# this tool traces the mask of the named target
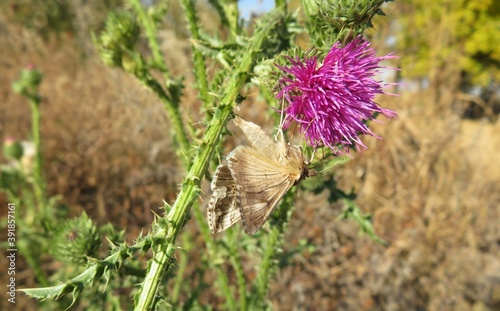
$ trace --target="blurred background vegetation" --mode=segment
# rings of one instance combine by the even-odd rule
[[[401,0],[388,6],[383,17],[379,17],[368,34],[380,56],[395,51],[399,58],[389,65],[401,68],[394,81],[401,83],[392,89],[399,97],[382,96],[378,101],[383,107],[398,111],[399,118],[383,125],[374,124],[374,132],[385,139],[363,138],[369,149],[341,168],[336,169],[335,182],[348,193],[353,186],[358,193],[357,204],[372,215],[376,232],[390,244],[387,248],[359,235],[352,222],[336,220],[342,208],[327,203],[329,192],[299,195],[284,246],[295,249],[304,239],[313,246],[290,258],[283,258],[282,268],[272,282],[269,298],[277,310],[500,310],[500,166],[498,162],[500,147],[499,97],[500,65],[500,5],[499,1]],[[124,235],[130,243],[142,231],[148,230],[163,201],[172,202],[176,196],[183,172],[172,163],[175,151],[170,148],[168,119],[159,100],[124,72],[104,66],[92,42],[91,33],[100,31],[109,12],[124,4],[120,1],[61,1],[7,0],[0,5],[0,138],[30,139],[31,113],[26,100],[12,91],[12,83],[18,79],[19,71],[31,64],[45,76],[40,84],[44,170],[49,195],[59,195],[68,215],[80,215],[83,210],[98,224],[110,223],[126,230]],[[200,107],[194,91],[189,36],[178,2],[171,0],[160,31],[161,47],[172,74],[185,76],[188,87],[184,93],[184,116],[196,124]],[[207,2],[199,1],[200,21],[206,31],[217,33],[221,26],[213,9]],[[266,124],[262,111],[267,109],[257,96],[250,96],[246,113],[254,123]],[[17,287],[39,286],[23,259],[19,257]],[[48,255],[41,257],[41,266],[46,271],[56,271],[63,265]],[[36,308],[37,302],[18,293],[16,308],[30,310]],[[202,257],[204,241],[195,239],[189,257]],[[215,306],[220,302],[208,292],[200,299]],[[6,214],[7,198],[0,198],[1,217]],[[196,222],[191,221],[185,229],[197,235]],[[244,263],[246,271],[251,271],[253,263],[250,257]],[[202,206],[210,194],[206,182]],[[9,306],[2,290],[0,306]],[[0,260],[0,267],[8,266],[4,255]],[[240,142],[235,139],[227,149]]]

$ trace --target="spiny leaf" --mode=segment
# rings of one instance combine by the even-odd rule
[[[58,299],[69,292],[73,292],[73,303],[75,302],[84,287],[89,284],[93,282],[97,272],[98,265],[95,263],[93,263],[82,273],[76,277],[66,282],[66,283],[50,287],[37,288],[19,289],[32,297],[43,300],[48,299]]]
[[[90,258],[87,268],[79,275],[72,279],[65,282],[65,283],[50,287],[21,289],[20,290],[32,297],[43,300],[48,299],[52,299],[57,300],[67,293],[72,292],[73,298],[73,304],[85,287],[96,282],[101,278],[104,277],[107,283],[110,276],[109,271],[119,266],[125,258],[130,257],[132,253],[131,249],[125,245],[120,245],[116,252],[113,253],[104,260],[99,260]]]

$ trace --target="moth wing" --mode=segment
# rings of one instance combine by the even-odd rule
[[[248,122],[237,116],[236,116],[233,121],[235,125],[239,127],[242,131],[247,139],[256,150],[264,154],[269,158],[276,159],[278,155],[284,153],[285,149],[285,144],[283,140],[276,142],[263,131],[261,127],[252,122]]]
[[[257,150],[247,147],[240,146],[233,151],[227,158],[230,171],[236,183],[236,195],[245,231],[248,234],[252,234],[260,229],[281,199],[285,194],[300,177],[300,170],[282,166],[279,162],[272,160],[264,154]]]
[[[236,198],[236,185],[228,166],[219,165],[216,170],[211,185],[211,189],[213,193],[208,205],[207,212],[207,217],[209,226],[212,233],[217,233],[225,230],[235,224],[241,218],[240,211],[237,205]]]

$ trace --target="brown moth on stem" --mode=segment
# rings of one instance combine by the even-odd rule
[[[236,117],[233,122],[239,127],[250,142],[252,146],[238,146],[227,157],[228,166],[220,165],[215,172],[211,187],[213,194],[208,205],[208,223],[213,234],[225,230],[241,219],[246,233],[252,234],[259,230],[282,198],[291,187],[309,176],[309,172],[301,148],[284,143],[283,132],[279,133],[277,141],[268,136],[258,125]]]

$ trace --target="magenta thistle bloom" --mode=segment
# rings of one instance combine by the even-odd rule
[[[288,67],[276,66],[288,75],[279,80],[281,88],[276,98],[285,99],[288,103],[284,110],[286,116],[284,127],[287,128],[293,120],[297,122],[308,143],[313,146],[328,146],[335,152],[348,151],[348,145],[355,145],[359,152],[360,147],[367,148],[357,136],[361,134],[368,134],[378,138],[367,126],[363,121],[374,119],[376,113],[380,113],[389,118],[396,118],[396,112],[389,110],[383,109],[373,101],[376,94],[384,94],[382,89],[386,85],[374,79],[374,74],[378,72],[380,62],[385,59],[395,58],[391,54],[381,57],[376,57],[374,48],[369,48],[370,44],[360,36],[342,48],[339,42],[334,44],[322,63],[318,63],[317,57],[306,58],[303,62],[298,58],[289,58],[292,66]]]

